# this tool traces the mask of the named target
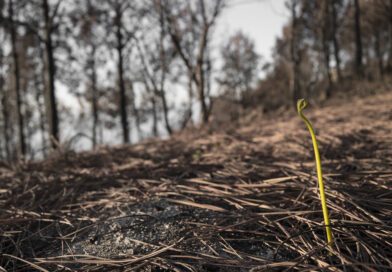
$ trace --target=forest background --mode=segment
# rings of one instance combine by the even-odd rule
[[[284,1],[284,9],[277,12],[288,15],[281,34],[276,40],[271,58],[261,56],[256,48],[254,38],[243,31],[235,31],[222,38],[217,30],[221,19],[228,10],[257,1],[153,0],[1,0],[0,8],[0,158],[12,161],[22,158],[31,159],[44,158],[56,150],[89,150],[104,145],[126,144],[151,137],[166,136],[189,126],[219,126],[228,122],[234,123],[246,115],[291,110],[298,98],[305,97],[316,103],[323,103],[334,97],[349,98],[354,95],[368,95],[380,89],[389,89],[392,69],[392,0],[292,0]],[[256,26],[261,29],[272,27],[267,25]]]

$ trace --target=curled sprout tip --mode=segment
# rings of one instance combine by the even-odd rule
[[[306,108],[308,104],[308,102],[304,99],[298,99],[297,104],[297,110],[299,114],[303,111],[302,110]]]

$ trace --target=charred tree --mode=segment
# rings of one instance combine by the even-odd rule
[[[94,150],[97,146],[97,132],[99,119],[98,112],[98,97],[97,80],[96,65],[95,61],[96,55],[96,47],[94,43],[92,43],[91,46],[90,60],[91,78],[91,107],[93,120],[92,125],[92,140],[93,148]]]
[[[326,71],[328,83],[328,85],[326,89],[326,98],[329,98],[331,95],[332,81],[330,65],[330,61],[329,32],[329,2],[328,0],[324,0],[322,3],[322,19],[321,34],[322,40],[321,38],[324,60],[324,64]]]
[[[332,38],[334,50],[334,56],[336,64],[337,80],[340,81],[342,77],[341,72],[341,67],[340,69],[341,64],[340,55],[340,49],[338,37],[338,26],[337,15],[336,4],[336,0],[333,0],[331,4],[331,8],[332,28]]]
[[[45,97],[46,107],[46,114],[49,125],[49,137],[52,149],[57,149],[59,142],[59,130],[57,105],[56,101],[55,92],[55,75],[56,69],[55,62],[53,54],[54,48],[52,40],[53,24],[53,16],[51,16],[49,7],[48,0],[42,0],[42,8],[44,20],[44,33],[45,55],[45,64],[46,74],[45,78],[46,84],[45,83],[46,89]]]
[[[7,94],[3,88],[3,78],[1,78],[0,87],[1,95],[2,93],[1,100],[1,105],[3,121],[3,128],[2,132],[4,141],[4,148],[6,155],[7,160],[11,160],[10,142],[9,131],[10,128],[9,123],[9,115],[7,101]]]
[[[158,5],[159,19],[160,27],[159,48],[160,63],[161,69],[161,75],[159,92],[159,96],[160,96],[163,109],[163,115],[166,129],[169,134],[172,134],[172,129],[169,122],[168,117],[168,108],[166,99],[166,95],[164,89],[165,79],[167,71],[166,62],[166,57],[164,49],[165,26],[165,23],[163,11],[160,5]]]
[[[385,4],[384,5],[388,13],[387,15],[388,21],[388,29],[389,47],[389,53],[388,57],[387,70],[389,73],[392,72],[392,0],[388,0],[389,4],[384,3],[384,1],[381,2]]]
[[[152,111],[153,120],[152,129],[152,134],[154,137],[158,137],[158,127],[157,110],[156,100],[154,96],[151,97]]]
[[[383,59],[380,47],[381,46],[380,37],[380,31],[379,29],[375,29],[375,33],[374,50],[376,54],[377,61],[379,72],[380,78],[383,79],[384,75]]]
[[[118,75],[118,84],[120,95],[120,112],[122,129],[123,137],[123,143],[130,143],[129,130],[129,123],[127,117],[127,104],[125,84],[124,79],[124,75],[123,50],[125,45],[123,36],[122,31],[122,14],[121,5],[117,4],[115,8],[115,13],[116,13],[114,22],[116,29],[116,37],[117,45],[116,47],[118,59],[117,63]]]
[[[17,37],[16,24],[14,24],[14,13],[13,0],[9,0],[8,4],[9,4],[8,8],[9,14],[9,29],[11,38],[11,42],[13,65],[13,86],[15,94],[16,100],[16,115],[18,131],[18,156],[26,156],[26,147],[24,131],[24,120],[22,112],[22,106],[20,84],[20,77],[19,58],[17,44]]]
[[[361,31],[360,22],[360,11],[359,0],[354,0],[354,18],[355,46],[355,72],[357,76],[363,76],[362,51]]]
[[[299,24],[296,9],[297,3],[295,0],[290,2],[290,8],[292,20],[292,24],[290,40],[290,56],[292,64],[292,74],[291,87],[292,99],[295,110],[297,107],[297,101],[300,97],[299,98],[300,92],[300,84],[299,80],[300,74],[300,61],[301,63],[299,48]]]
[[[202,123],[207,123],[209,116],[209,108],[207,104],[207,97],[205,89],[205,71],[206,67],[205,62],[205,53],[207,49],[210,38],[209,36],[211,29],[224,6],[224,2],[221,0],[214,1],[210,11],[210,16],[207,15],[206,5],[204,0],[199,0],[198,2],[199,14],[198,14],[189,7],[188,12],[192,13],[190,17],[194,18],[198,15],[201,17],[199,25],[197,25],[200,29],[200,34],[194,42],[198,44],[198,49],[190,56],[186,55],[184,46],[182,42],[183,38],[183,33],[180,32],[178,28],[179,22],[179,18],[172,15],[171,8],[166,1],[164,6],[160,1],[156,0],[156,4],[162,9],[164,10],[168,31],[175,49],[182,60],[196,87],[196,88],[201,109],[201,119]],[[192,29],[196,27],[196,25],[192,25]]]

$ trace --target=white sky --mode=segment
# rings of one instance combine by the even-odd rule
[[[216,32],[224,40],[237,31],[241,30],[255,41],[257,51],[262,57],[264,61],[271,61],[272,53],[272,49],[275,43],[276,38],[282,34],[282,29],[284,24],[287,23],[289,16],[287,8],[284,5],[285,0],[231,0],[228,8],[224,11],[219,20]]]

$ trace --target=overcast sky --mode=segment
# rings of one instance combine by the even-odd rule
[[[228,8],[224,12],[220,18],[216,32],[222,40],[227,40],[227,38],[238,30],[242,31],[254,40],[256,44],[257,52],[262,56],[265,61],[271,61],[272,51],[277,36],[281,36],[283,26],[288,20],[289,16],[287,8],[284,5],[285,0],[231,0]]]

